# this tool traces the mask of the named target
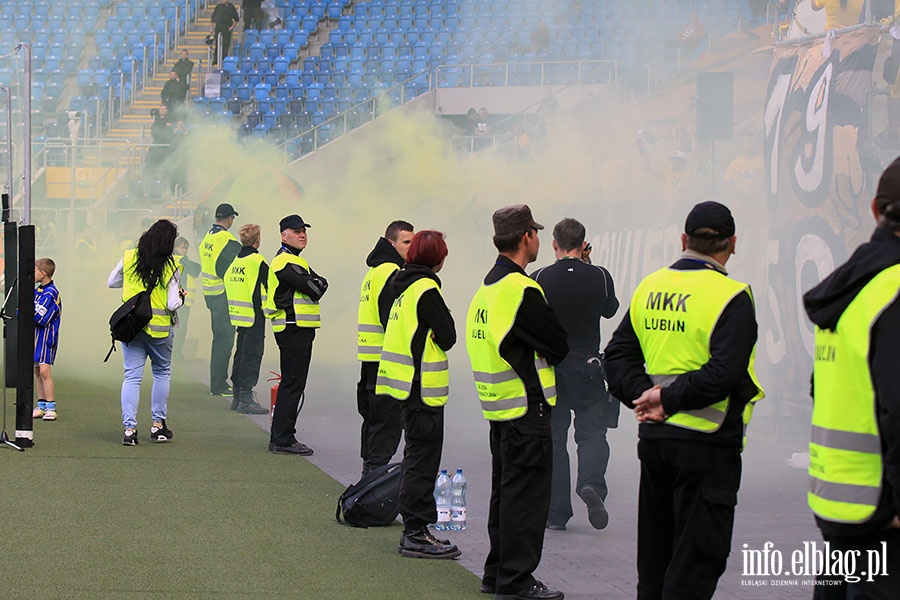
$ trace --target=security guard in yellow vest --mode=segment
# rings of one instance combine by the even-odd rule
[[[490,424],[490,446],[492,457],[492,487],[488,520],[490,550],[485,562],[481,588],[483,593],[496,593],[498,598],[535,598],[557,600],[564,597],[563,593],[549,588],[534,578],[533,573],[540,562],[551,491],[552,451],[550,411],[556,400],[554,365],[562,361],[568,352],[566,333],[546,301],[541,287],[526,275],[524,268],[537,258],[539,247],[538,231],[544,227],[535,222],[527,205],[515,205],[502,208],[493,213],[494,243],[500,254],[471,303],[466,318],[466,344],[483,413]]]
[[[734,514],[741,473],[741,453],[745,429],[754,403],[764,396],[756,379],[753,359],[758,330],[750,287],[729,278],[724,266],[735,250],[735,224],[728,208],[714,201],[697,204],[687,216],[682,242],[683,256],[672,265],[648,275],[637,287],[628,310],[606,349],[604,364],[611,392],[636,414],[639,424],[638,454],[641,464],[638,522],[638,598],[711,598],[730,551]]]
[[[231,324],[237,328],[237,340],[231,376],[234,392],[231,409],[243,414],[266,414],[269,410],[261,405],[253,398],[253,388],[258,384],[260,367],[264,351],[265,335],[265,318],[263,307],[267,299],[268,273],[269,269],[265,259],[258,251],[260,243],[260,226],[255,224],[245,224],[238,229],[242,249],[229,268],[224,280]]]
[[[883,599],[900,597],[900,412],[900,382],[897,347],[900,333],[900,158],[883,172],[871,208],[878,226],[868,243],[859,246],[850,259],[804,296],[805,309],[816,327],[814,352],[812,429],[810,444],[810,487],[807,500],[825,540],[842,556],[879,557],[883,563],[854,583],[843,577],[818,577],[814,598],[862,598]],[[859,560],[856,576],[873,562]]]
[[[270,320],[280,352],[281,376],[270,433],[269,450],[275,454],[312,455],[314,450],[296,439],[296,423],[307,380],[316,330],[321,324],[319,301],[327,290],[328,282],[313,270],[300,254],[307,246],[307,229],[312,227],[297,214],[284,217],[280,222],[282,245],[270,264],[265,309]]]
[[[194,295],[198,292],[197,280],[201,272],[201,265],[187,257],[189,243],[185,237],[178,237],[175,242],[175,249],[173,257],[180,267],[182,287],[187,292],[183,305],[178,314],[178,329],[174,332],[175,338],[173,344],[173,356],[184,360],[183,351],[184,344],[187,333],[191,311],[194,301]]]
[[[361,365],[359,381],[357,385],[357,409],[362,418],[360,452],[363,463],[362,474],[388,463],[398,448],[402,429],[401,424],[400,405],[395,401],[376,396],[375,386],[384,334],[384,328],[393,298],[386,283],[404,264],[414,229],[409,222],[398,220],[389,224],[386,230],[366,259],[369,268],[360,287],[357,328],[358,359]]]
[[[385,332],[375,391],[385,401],[401,405],[406,437],[400,483],[399,506],[404,525],[399,546],[400,553],[406,557],[445,559],[455,558],[461,554],[456,546],[434,537],[427,526],[438,519],[433,489],[442,454],[444,423],[444,407],[449,395],[449,372],[446,352],[457,342],[454,322],[441,294],[441,283],[436,273],[440,271],[448,252],[443,233],[427,229],[414,234],[409,248],[406,264],[389,283],[391,295],[396,298],[390,310]]]
[[[229,230],[238,214],[230,204],[224,203],[218,206],[215,213],[215,223],[203,239],[200,247],[201,281],[205,302],[210,311],[211,327],[213,335],[210,356],[210,394],[214,396],[232,396],[233,392],[227,381],[228,365],[234,342],[235,329],[230,322],[223,279],[231,263],[239,254],[241,246]]]

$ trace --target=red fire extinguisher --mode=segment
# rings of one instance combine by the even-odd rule
[[[274,376],[266,380],[270,382],[273,381],[277,382],[271,386],[270,395],[270,425],[273,419],[276,400],[278,391],[281,378],[281,375],[273,371],[270,371],[270,374]]]

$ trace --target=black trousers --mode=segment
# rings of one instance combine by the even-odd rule
[[[230,29],[226,29],[222,30],[216,29],[214,33],[215,41],[213,48],[213,62],[216,62],[218,54],[217,46],[220,34],[221,35],[222,45],[222,54],[223,58],[229,55],[230,47],[231,46],[232,32]]]
[[[397,404],[401,405],[405,435],[404,455],[402,460],[399,496],[400,511],[404,524],[404,531],[408,533],[417,531],[437,521],[437,514],[434,493],[434,484],[440,465],[442,452],[444,425],[444,407],[431,407],[422,403],[420,387],[417,381],[414,386],[409,399],[405,401],[391,400]]]
[[[855,575],[860,576],[861,572],[888,573],[883,576],[875,575],[872,581],[867,581],[868,576],[861,576],[858,582],[848,582],[842,577],[818,577],[817,580],[833,580],[837,585],[816,585],[813,598],[817,600],[895,600],[900,597],[900,529],[889,529],[877,535],[853,538],[825,538],[830,544],[831,551],[839,551],[845,556],[847,551],[860,551],[857,555]],[[876,570],[875,560],[868,557],[876,555],[883,558],[886,554],[886,563]],[[883,550],[882,542],[886,542],[886,549]]]
[[[488,528],[490,548],[484,567],[483,583],[495,586],[497,594],[513,594],[534,582],[533,572],[540,562],[550,499],[552,458],[550,408],[542,402],[529,405],[526,415],[514,421],[490,421],[490,446],[492,457],[492,476]]]
[[[388,396],[379,396],[375,394],[378,366],[378,362],[361,362],[360,379],[357,386],[357,405],[358,411],[363,420],[361,427],[360,444],[360,456],[363,461],[363,474],[387,464],[396,452],[402,433],[401,412],[403,404]]]
[[[593,379],[581,369],[582,365],[567,359],[556,367],[557,402],[552,411],[551,422],[553,445],[552,489],[548,522],[563,525],[573,516],[569,455],[567,447],[569,429],[574,411],[575,440],[577,448],[577,477],[575,489],[579,493],[585,486],[595,489],[604,501],[609,493],[605,477],[610,455],[604,411],[609,399],[602,379]]]
[[[294,441],[300,401],[305,389],[308,376],[314,338],[316,330],[312,328],[304,328],[288,325],[284,331],[275,333],[275,339],[280,351],[280,361],[281,375],[270,433],[270,443],[282,446],[290,445]]]
[[[233,363],[231,379],[236,397],[239,391],[248,395],[258,383],[261,361],[264,353],[265,337],[265,323],[260,315],[257,315],[255,324],[250,327],[237,327],[237,340]]]
[[[228,309],[227,299],[224,293],[214,296],[203,296],[210,313],[212,336],[212,344],[210,354],[210,393],[217,394],[223,392],[229,387],[227,382],[228,368],[234,343],[235,327],[231,325]]]
[[[254,7],[249,7],[244,10],[244,25],[243,27],[245,31],[249,29],[261,30],[266,28],[266,24],[264,23],[265,13],[262,9]]]
[[[654,440],[640,439],[638,445],[638,454],[641,464],[638,525],[638,600],[707,600],[712,598],[719,578],[724,572],[731,545],[735,509],[741,474],[741,456],[738,448],[673,440]]]

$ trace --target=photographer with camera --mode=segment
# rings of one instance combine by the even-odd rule
[[[572,514],[570,471],[567,444],[572,411],[575,416],[575,437],[578,458],[576,492],[586,505],[590,524],[598,530],[608,525],[608,513],[604,504],[608,491],[605,476],[610,454],[606,429],[617,426],[620,405],[608,395],[600,358],[600,318],[613,318],[619,306],[611,274],[603,267],[590,265],[591,246],[585,240],[585,228],[578,220],[567,218],[554,225],[552,246],[556,256],[556,262],[533,273],[532,278],[543,288],[548,302],[568,334],[569,354],[556,368],[557,403],[551,414],[553,457],[551,497],[547,528],[554,530],[564,530]]]

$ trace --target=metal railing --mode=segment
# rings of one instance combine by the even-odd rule
[[[566,84],[603,83],[614,86],[618,77],[618,63],[613,60],[587,60],[585,61],[546,61],[476,64],[442,65],[435,68],[434,79],[437,87],[487,87],[529,85],[541,86]]]
[[[431,75],[425,71],[413,75],[403,81],[383,90],[379,90],[376,94],[354,105],[317,125],[310,127],[299,134],[284,141],[277,148],[292,158],[298,157],[290,151],[292,147],[299,146],[301,150],[300,154],[305,154],[316,150],[323,145],[372,120],[390,110],[405,103],[411,99],[417,97],[420,93],[409,95],[406,85],[423,76],[429,77],[428,90],[432,89]]]

